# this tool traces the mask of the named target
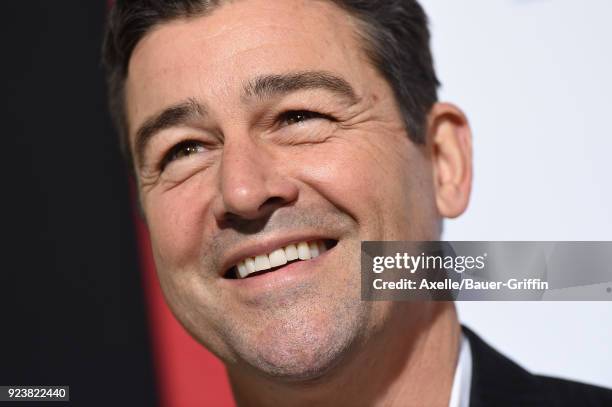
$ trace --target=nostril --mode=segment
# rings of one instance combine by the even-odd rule
[[[276,209],[286,205],[287,201],[281,197],[276,196],[268,198],[260,207],[259,210],[265,212],[267,211]]]

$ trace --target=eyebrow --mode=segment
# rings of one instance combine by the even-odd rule
[[[148,119],[140,126],[136,132],[135,143],[135,150],[137,158],[141,160],[143,156],[145,148],[153,136],[157,133],[165,129],[177,126],[199,117],[203,117],[207,114],[205,106],[201,104],[191,97],[185,101],[168,107]]]
[[[248,83],[244,88],[243,92],[245,97],[243,99],[255,98],[263,99],[281,96],[298,90],[317,89],[324,89],[330,91],[348,99],[351,104],[358,103],[358,98],[353,88],[345,79],[325,71],[305,71],[301,72],[277,75],[266,75],[258,77]]]

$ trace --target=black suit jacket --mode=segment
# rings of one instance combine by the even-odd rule
[[[463,331],[469,341],[472,355],[472,375],[470,395],[470,407],[539,406],[572,406],[612,406],[612,390],[586,384],[544,376],[533,375],[492,348],[468,328],[463,327]]]

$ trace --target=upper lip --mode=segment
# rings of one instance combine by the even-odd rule
[[[277,249],[301,242],[308,242],[312,241],[333,239],[332,237],[321,234],[289,234],[285,233],[276,237],[258,237],[243,243],[231,249],[227,252],[221,267],[221,276],[223,276],[233,267],[246,258],[253,257],[264,254],[268,254]]]

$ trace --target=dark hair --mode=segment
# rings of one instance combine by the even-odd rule
[[[410,138],[414,143],[421,144],[425,143],[427,114],[437,99],[438,80],[436,76],[429,44],[430,36],[426,14],[416,0],[326,0],[333,2],[356,18],[361,28],[359,33],[364,39],[364,49],[374,65],[390,84],[394,92]],[[203,15],[228,0],[117,0],[109,15],[103,47],[103,60],[106,70],[111,114],[119,132],[121,147],[131,166],[132,160],[129,146],[125,113],[124,87],[131,55],[138,42],[156,25],[178,18]]]

